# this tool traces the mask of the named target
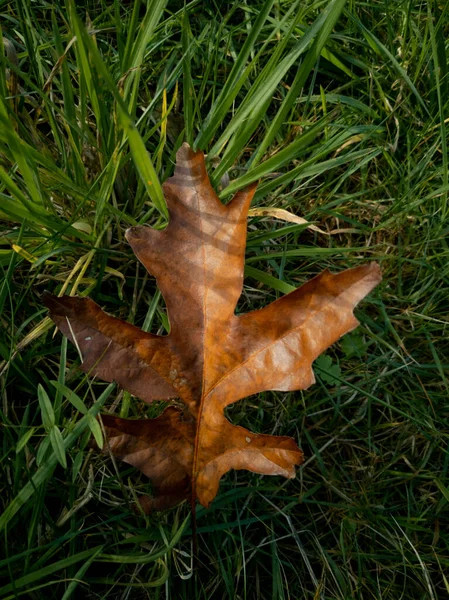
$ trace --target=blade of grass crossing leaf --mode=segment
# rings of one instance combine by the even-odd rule
[[[290,88],[280,107],[265,136],[253,155],[251,159],[251,165],[258,163],[282,127],[289,112],[292,108],[311,71],[315,65],[343,9],[346,0],[336,0],[329,4],[325,11],[326,18],[322,21],[322,25],[317,34],[310,49],[307,53],[298,70],[293,83]]]
[[[159,302],[161,298],[161,293],[159,289],[156,290],[149,306],[142,328],[143,332],[149,332],[151,328],[153,321]]]
[[[24,486],[16,497],[12,501],[0,517],[0,531],[3,530],[8,523],[36,491],[48,478],[51,474],[58,461],[56,456],[53,452],[48,458],[43,465],[39,467],[30,480]],[[88,427],[88,419],[86,414],[75,426],[72,431],[68,434],[64,440],[64,445],[65,451],[69,450],[75,442],[85,431]],[[95,403],[89,410],[89,414],[95,418],[115,387],[114,382],[108,386]]]
[[[157,312],[158,307],[161,296],[161,292],[157,288],[148,308],[146,316],[144,322],[142,326],[142,331],[149,332],[151,328],[154,318]],[[127,418],[128,416],[131,404],[131,394],[125,390],[123,396],[120,409],[120,418]]]
[[[245,275],[254,279],[273,289],[277,290],[285,294],[287,294],[295,290],[295,286],[293,286],[285,282],[280,280],[266,272],[255,268],[248,265],[245,265],[244,271]]]

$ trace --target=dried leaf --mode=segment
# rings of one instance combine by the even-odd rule
[[[248,212],[248,216],[271,217],[288,222],[302,225],[306,225],[309,229],[322,234],[327,235],[329,234],[318,227],[310,223],[305,219],[294,214],[284,209],[277,208],[271,207],[257,207],[249,210]]]
[[[325,231],[310,223],[305,219],[294,214],[284,209],[272,207],[258,207],[248,210],[248,216],[271,217],[284,221],[307,226],[306,228],[321,234],[330,236],[331,235],[346,233],[354,233],[359,231],[353,228],[335,229],[329,231]]]
[[[175,175],[163,185],[171,222],[163,232],[143,226],[128,229],[126,236],[138,258],[156,278],[167,305],[171,328],[169,335],[163,337],[150,334],[105,313],[90,299],[48,296],[45,302],[55,323],[79,348],[83,359],[82,370],[107,381],[116,381],[127,390],[148,403],[158,399],[179,398],[185,409],[169,406],[157,419],[129,420],[107,415],[102,417],[111,453],[147,474],[153,483],[154,497],[144,505],[146,509],[163,509],[189,497],[207,507],[217,494],[220,478],[231,469],[244,469],[263,474],[295,477],[295,465],[302,463],[303,455],[292,438],[257,434],[230,423],[223,414],[227,406],[249,395],[268,390],[288,391],[306,388],[314,382],[311,364],[327,347],[358,324],[352,309],[381,279],[377,264],[369,264],[334,275],[327,271],[263,309],[239,316],[235,316],[235,308],[242,290],[247,216],[255,185],[239,192],[227,206],[221,204],[212,187],[206,172],[203,154],[184,144],[178,152]]]

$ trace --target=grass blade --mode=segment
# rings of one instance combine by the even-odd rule
[[[287,117],[306,82],[309,75],[320,55],[344,7],[346,0],[335,0],[326,7],[325,16],[321,27],[318,31],[310,49],[307,53],[299,68],[294,80],[275,117],[272,121],[262,141],[251,158],[251,165],[257,164],[280,131]]]
[[[9,505],[0,517],[0,531],[4,529],[9,522],[40,486],[46,481],[53,471],[58,461],[56,455],[52,454],[47,460],[36,472],[28,483],[26,483],[19,493]],[[73,430],[68,434],[64,440],[64,450],[68,451],[89,426],[87,413],[75,426]],[[95,403],[89,410],[88,414],[92,417],[96,417],[104,404],[115,387],[114,382],[108,386]]]
[[[99,53],[98,49],[93,43],[85,28],[81,24],[78,17],[75,12],[73,1],[71,1],[73,22],[79,44],[81,44],[89,50],[89,54],[97,70],[112,93],[117,104],[118,116],[130,146],[131,152],[137,169],[147,192],[156,207],[165,218],[168,214],[161,186],[152,162],[141,137],[128,112],[127,107]]]
[[[49,436],[52,448],[55,455],[58,461],[65,470],[67,467],[67,462],[65,450],[64,443],[61,432],[56,425],[51,428],[49,432]]]
[[[205,120],[195,141],[195,148],[205,148],[212,138],[215,132],[219,127],[233,103],[247,76],[250,69],[246,67],[247,60],[266,21],[274,3],[274,0],[265,0],[259,11],[256,19],[235,62],[223,88]]]
[[[55,416],[52,404],[47,393],[40,383],[38,386],[38,396],[39,404],[41,411],[42,421],[44,426],[47,430],[51,430],[55,424]]]

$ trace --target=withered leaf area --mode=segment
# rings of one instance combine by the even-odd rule
[[[175,173],[163,186],[170,216],[169,226],[161,232],[146,226],[133,227],[126,232],[127,239],[138,258],[155,278],[166,302],[171,328],[168,336],[152,335],[106,313],[91,299],[46,295],[45,302],[56,325],[81,350],[83,370],[108,382],[114,381],[145,402],[178,398],[184,406],[183,410],[171,405],[156,419],[128,420],[109,415],[102,416],[108,439],[108,448],[114,456],[138,468],[152,480],[154,496],[142,503],[148,511],[168,508],[187,498],[208,506],[217,494],[220,478],[231,469],[245,469],[262,474],[295,477],[295,467],[303,461],[303,453],[292,438],[258,434],[231,424],[223,413],[227,406],[247,396],[267,390],[287,391],[305,389],[315,381],[311,364],[325,349],[358,324],[352,309],[381,279],[378,264],[371,263],[335,274],[325,271],[299,288],[262,309],[236,316],[235,308],[242,290],[248,208],[255,191],[255,184],[237,194],[227,206],[223,205],[213,190],[207,174],[203,155],[184,144],[178,152]]]

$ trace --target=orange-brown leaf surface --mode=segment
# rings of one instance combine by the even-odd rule
[[[228,205],[223,205],[213,190],[205,168],[204,156],[184,144],[178,152],[175,173],[163,186],[170,216],[169,226],[161,232],[145,226],[133,227],[126,232],[127,239],[140,261],[155,278],[166,302],[171,328],[168,336],[152,335],[107,314],[90,299],[46,295],[45,302],[52,318],[62,332],[75,343],[82,356],[82,369],[106,381],[115,381],[143,401],[179,398],[185,409],[170,406],[156,419],[130,420],[107,415],[102,416],[111,453],[117,457],[141,470],[153,483],[154,496],[145,508],[161,510],[189,497],[207,507],[217,494],[220,478],[231,469],[245,469],[262,474],[295,477],[295,468],[304,458],[293,438],[257,434],[230,423],[223,413],[227,406],[249,395],[268,390],[288,391],[308,388],[314,381],[312,363],[325,349],[358,324],[352,309],[381,279],[379,268],[374,262],[335,275],[325,271],[296,290],[260,310],[237,316],[234,311],[242,289],[248,209],[255,190],[254,185],[238,193]]]

